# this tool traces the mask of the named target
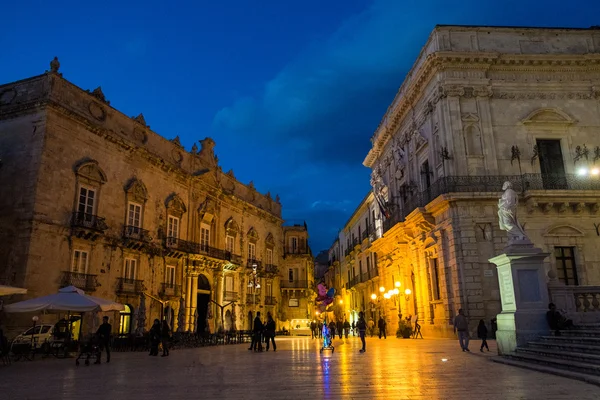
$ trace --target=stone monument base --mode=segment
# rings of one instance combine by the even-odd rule
[[[516,348],[543,335],[547,335],[549,330],[546,320],[547,307],[549,302],[545,271],[543,261],[549,254],[535,247],[530,243],[515,243],[505,248],[506,252],[489,260],[497,266],[502,306],[502,312],[497,315],[498,329],[496,333],[499,355],[514,352]]]

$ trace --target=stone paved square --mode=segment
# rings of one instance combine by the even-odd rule
[[[114,353],[110,364],[75,367],[74,359],[49,359],[32,362],[18,362],[0,368],[0,399],[43,400],[66,399],[216,399],[531,399],[598,399],[600,388],[582,382],[494,363],[489,358],[495,356],[495,344],[491,341],[491,353],[478,352],[479,341],[471,341],[471,353],[462,353],[454,340],[408,340],[367,338],[367,353],[359,355],[360,341],[355,337],[334,341],[335,352],[319,353],[320,341],[307,338],[277,338],[278,352],[253,353],[247,350],[248,344],[243,344],[172,351],[169,357],[150,357],[145,353]]]

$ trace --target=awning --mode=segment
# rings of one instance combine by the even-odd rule
[[[6,296],[16,294],[25,294],[27,293],[27,289],[15,287],[10,286],[0,285],[0,296]]]
[[[44,311],[67,311],[76,312],[99,311],[120,311],[125,308],[122,304],[96,297],[87,295],[80,289],[73,286],[69,286],[61,289],[57,293],[7,305],[3,309],[10,313],[18,313]]]

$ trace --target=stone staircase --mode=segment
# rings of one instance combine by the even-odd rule
[[[542,336],[537,340],[530,342],[524,347],[518,347],[514,353],[494,358],[493,361],[505,364],[553,374],[580,380],[600,386],[600,324],[578,325],[575,329],[562,331],[560,336]]]

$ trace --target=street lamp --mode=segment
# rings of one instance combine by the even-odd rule
[[[248,285],[249,288],[253,288],[253,306],[255,312],[256,310],[256,305],[255,300],[256,294],[256,290],[260,289],[260,278],[257,277],[257,269],[258,265],[254,262],[252,265],[252,272],[250,273],[250,277]]]
[[[33,351],[34,340],[34,337],[36,325],[39,318],[38,316],[33,316],[32,318],[33,326],[31,338],[31,342],[30,345]]]

